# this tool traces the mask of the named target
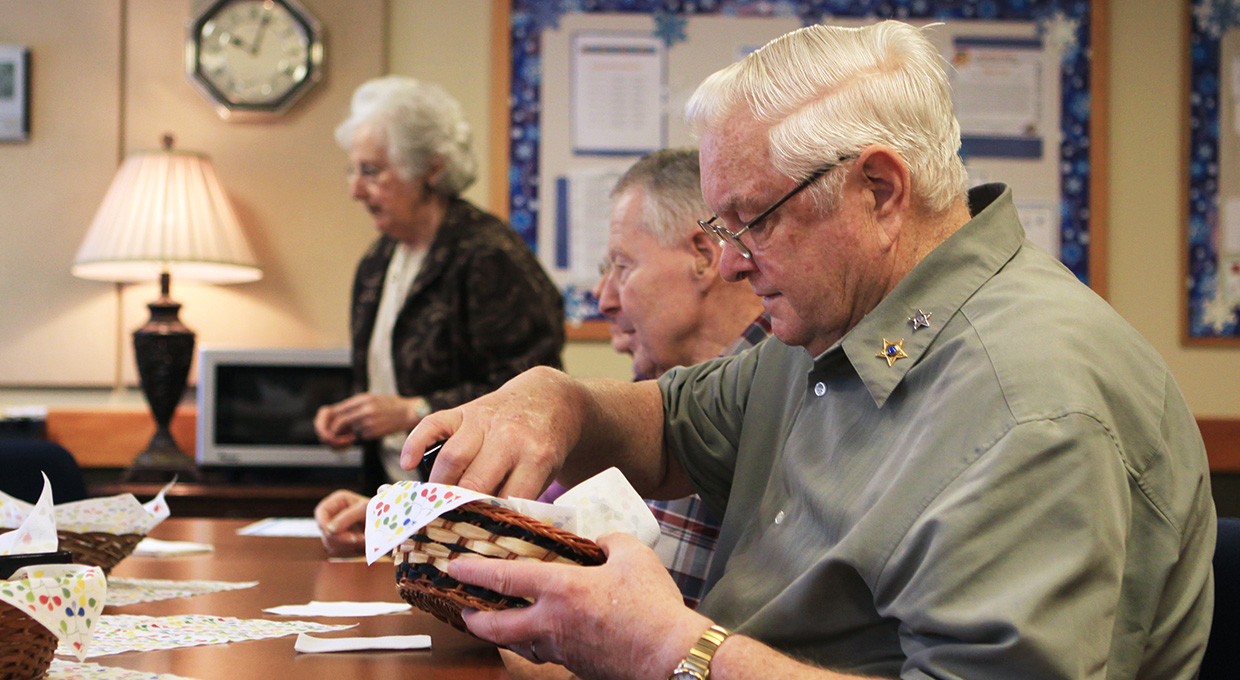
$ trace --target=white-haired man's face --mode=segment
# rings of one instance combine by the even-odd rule
[[[640,377],[655,378],[674,366],[696,363],[692,353],[692,342],[699,331],[701,296],[695,273],[696,262],[691,248],[666,248],[641,228],[644,218],[644,187],[631,187],[614,200],[609,226],[608,254],[612,268],[604,275],[596,289],[600,310],[613,326],[612,345],[619,351],[629,351],[634,356],[634,372]]]
[[[786,344],[805,347],[813,356],[822,353],[854,326],[886,292],[887,247],[865,204],[866,193],[858,180],[850,176],[838,204],[828,215],[821,214],[810,191],[801,191],[741,236],[753,257],[743,258],[733,246],[724,247],[719,270],[726,281],[747,280],[771,318],[773,334]],[[724,226],[735,233],[794,189],[801,178],[789,177],[773,168],[767,150],[767,128],[761,123],[739,116],[718,128],[705,131],[701,137],[702,197]],[[851,161],[827,171],[833,173],[856,173]]]

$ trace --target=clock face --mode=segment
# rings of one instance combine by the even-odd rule
[[[187,55],[187,70],[201,89],[221,106],[221,114],[226,117],[237,112],[265,112],[273,115],[282,112],[317,80],[322,51],[317,22],[291,0],[223,0],[209,6],[191,25]]]

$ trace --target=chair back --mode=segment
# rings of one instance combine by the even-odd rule
[[[1218,539],[1213,560],[1215,593],[1213,623],[1198,680],[1233,680],[1240,676],[1240,518],[1218,518]]]
[[[43,488],[41,472],[47,475],[52,485],[54,500],[57,504],[81,500],[87,498],[87,491],[82,471],[69,451],[55,442],[40,439],[0,437],[0,487],[5,493],[30,503],[36,502]]]

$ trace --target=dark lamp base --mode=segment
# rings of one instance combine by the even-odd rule
[[[174,475],[182,482],[196,482],[201,480],[201,474],[195,460],[181,450],[165,426],[158,429],[145,449],[137,457],[123,475],[122,480],[126,482],[137,482],[148,481],[163,482],[170,481]]]
[[[197,481],[200,477],[195,461],[181,450],[171,436],[168,425],[184,393],[194,350],[195,334],[179,321],[178,312],[181,305],[169,298],[170,276],[165,272],[161,277],[161,297],[148,305],[152,318],[133,333],[134,349],[141,385],[156,424],[156,433],[144,451],[140,453],[123,477],[123,481],[159,481],[160,477],[168,479],[176,473],[182,481]]]

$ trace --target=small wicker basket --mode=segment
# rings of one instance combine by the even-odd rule
[[[100,567],[106,574],[123,559],[130,555],[144,536],[139,534],[115,534],[103,532],[95,532],[77,533],[58,529],[57,534],[60,549],[70,551],[73,556],[73,563]],[[13,529],[0,529],[1,534]]]
[[[529,606],[530,602],[523,598],[510,597],[485,588],[460,583],[443,572],[447,563],[460,555],[472,554],[495,558],[570,563],[591,566],[605,562],[604,552],[594,542],[508,509],[476,500],[442,514],[398,547],[396,576],[398,592],[404,600],[462,631],[468,632],[460,614],[463,608],[490,610]]]
[[[36,680],[44,676],[49,667],[58,644],[58,639],[52,633],[30,616],[5,602],[0,602],[0,678],[7,680]]]

